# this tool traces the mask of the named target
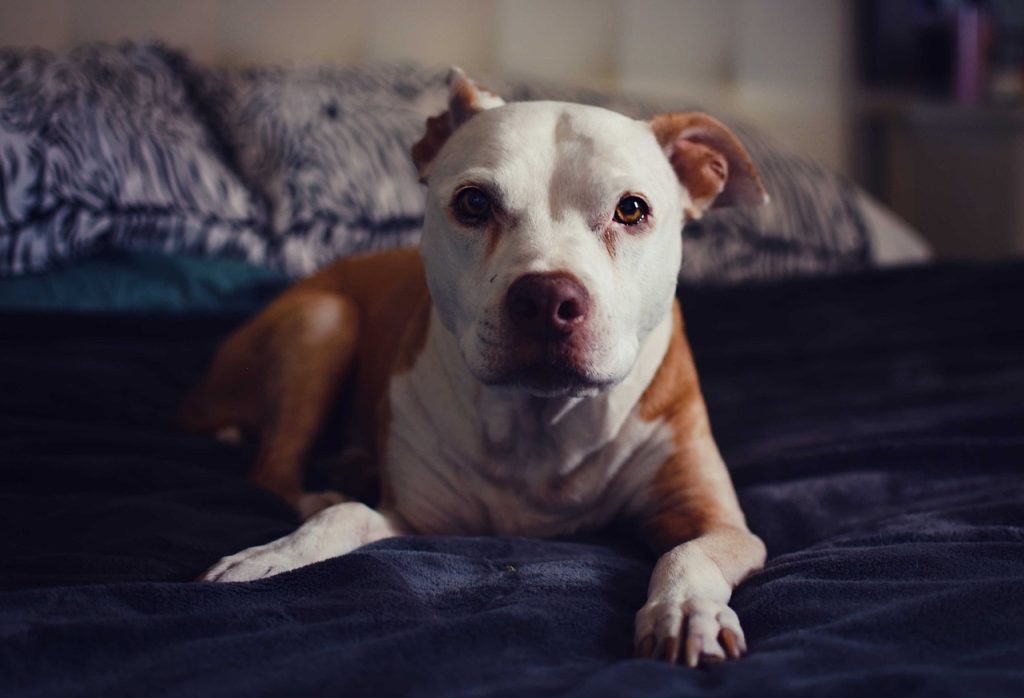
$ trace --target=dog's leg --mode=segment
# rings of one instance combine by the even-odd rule
[[[635,641],[637,656],[663,659],[673,662],[683,659],[688,666],[740,657],[746,650],[745,637],[736,614],[728,605],[733,588],[749,575],[763,566],[766,551],[762,541],[748,530],[731,485],[728,474],[709,432],[705,432],[664,466],[655,481],[644,524],[656,547],[666,551],[657,562],[649,587],[647,604],[637,613]]]
[[[306,288],[287,292],[224,343],[202,383],[186,400],[181,412],[184,423],[196,429],[215,431],[229,426],[258,431],[260,446],[250,479],[285,498],[305,519],[328,506],[345,500],[336,493],[305,493],[302,487],[302,462],[321,427],[354,357],[358,334],[358,311],[353,301],[336,293]]]
[[[712,435],[691,352],[683,334],[682,317],[677,304],[675,311],[675,328],[666,358],[641,401],[641,414],[669,426],[674,438],[674,453],[659,469],[638,508],[642,526],[654,547],[662,553],[650,581],[647,604],[637,613],[635,639],[637,656],[667,659],[675,663],[681,656],[688,665],[737,657],[746,652],[745,638],[735,613],[727,606],[734,587],[764,564],[766,550],[761,540],[749,532],[727,470]]]
[[[257,483],[279,494],[296,507],[304,520],[326,507],[343,500],[335,493],[305,493],[301,487],[302,464],[321,427],[354,356],[358,329],[358,318],[356,306],[344,297],[323,293],[302,293],[292,302],[272,340],[274,351],[266,379],[260,448],[250,477]]]
[[[218,582],[249,581],[267,577],[348,553],[364,545],[383,539],[402,535],[406,532],[397,516],[379,512],[357,502],[348,502],[328,507],[313,516],[292,534],[267,544],[253,547],[222,559],[203,575],[202,580]]]

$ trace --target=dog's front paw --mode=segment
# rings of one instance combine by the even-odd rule
[[[739,658],[746,652],[745,638],[736,613],[726,603],[703,599],[693,599],[680,603],[676,601],[651,599],[637,614],[636,620],[635,651],[637,657],[661,659],[674,663],[683,658],[689,667]]]
[[[369,543],[404,533],[400,522],[391,515],[382,514],[358,502],[342,502],[322,509],[291,534],[273,542],[253,547],[222,559],[200,578],[204,581],[225,582],[248,581],[265,578],[347,553]]]
[[[307,562],[290,553],[286,544],[287,538],[267,544],[253,547],[223,558],[201,576],[200,581],[217,582],[241,582],[262,579],[304,566]]]

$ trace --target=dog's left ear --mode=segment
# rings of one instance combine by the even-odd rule
[[[755,205],[767,203],[769,198],[759,175],[748,153],[737,137],[722,123],[702,113],[684,112],[659,115],[650,122],[654,134],[669,160],[680,181],[690,194],[695,210],[688,210],[688,215],[697,219],[707,208],[742,205]]]
[[[452,133],[460,126],[480,111],[500,106],[506,103],[501,98],[473,81],[459,67],[453,67],[448,76],[449,102],[447,111],[427,119],[425,135],[412,146],[412,158],[420,176],[421,181],[425,181],[429,166]]]

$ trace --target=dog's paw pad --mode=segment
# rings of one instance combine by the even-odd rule
[[[637,615],[635,653],[637,657],[658,659],[674,663],[681,660],[691,667],[707,665],[738,658],[746,652],[745,639],[736,613],[724,603],[710,601],[694,600],[682,604],[660,601],[649,602]]]

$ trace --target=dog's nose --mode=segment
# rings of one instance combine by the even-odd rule
[[[507,313],[515,328],[531,337],[539,339],[552,339],[568,335],[584,320],[589,310],[590,300],[588,292],[573,275],[563,272],[527,274],[519,278],[509,287],[506,300]]]

